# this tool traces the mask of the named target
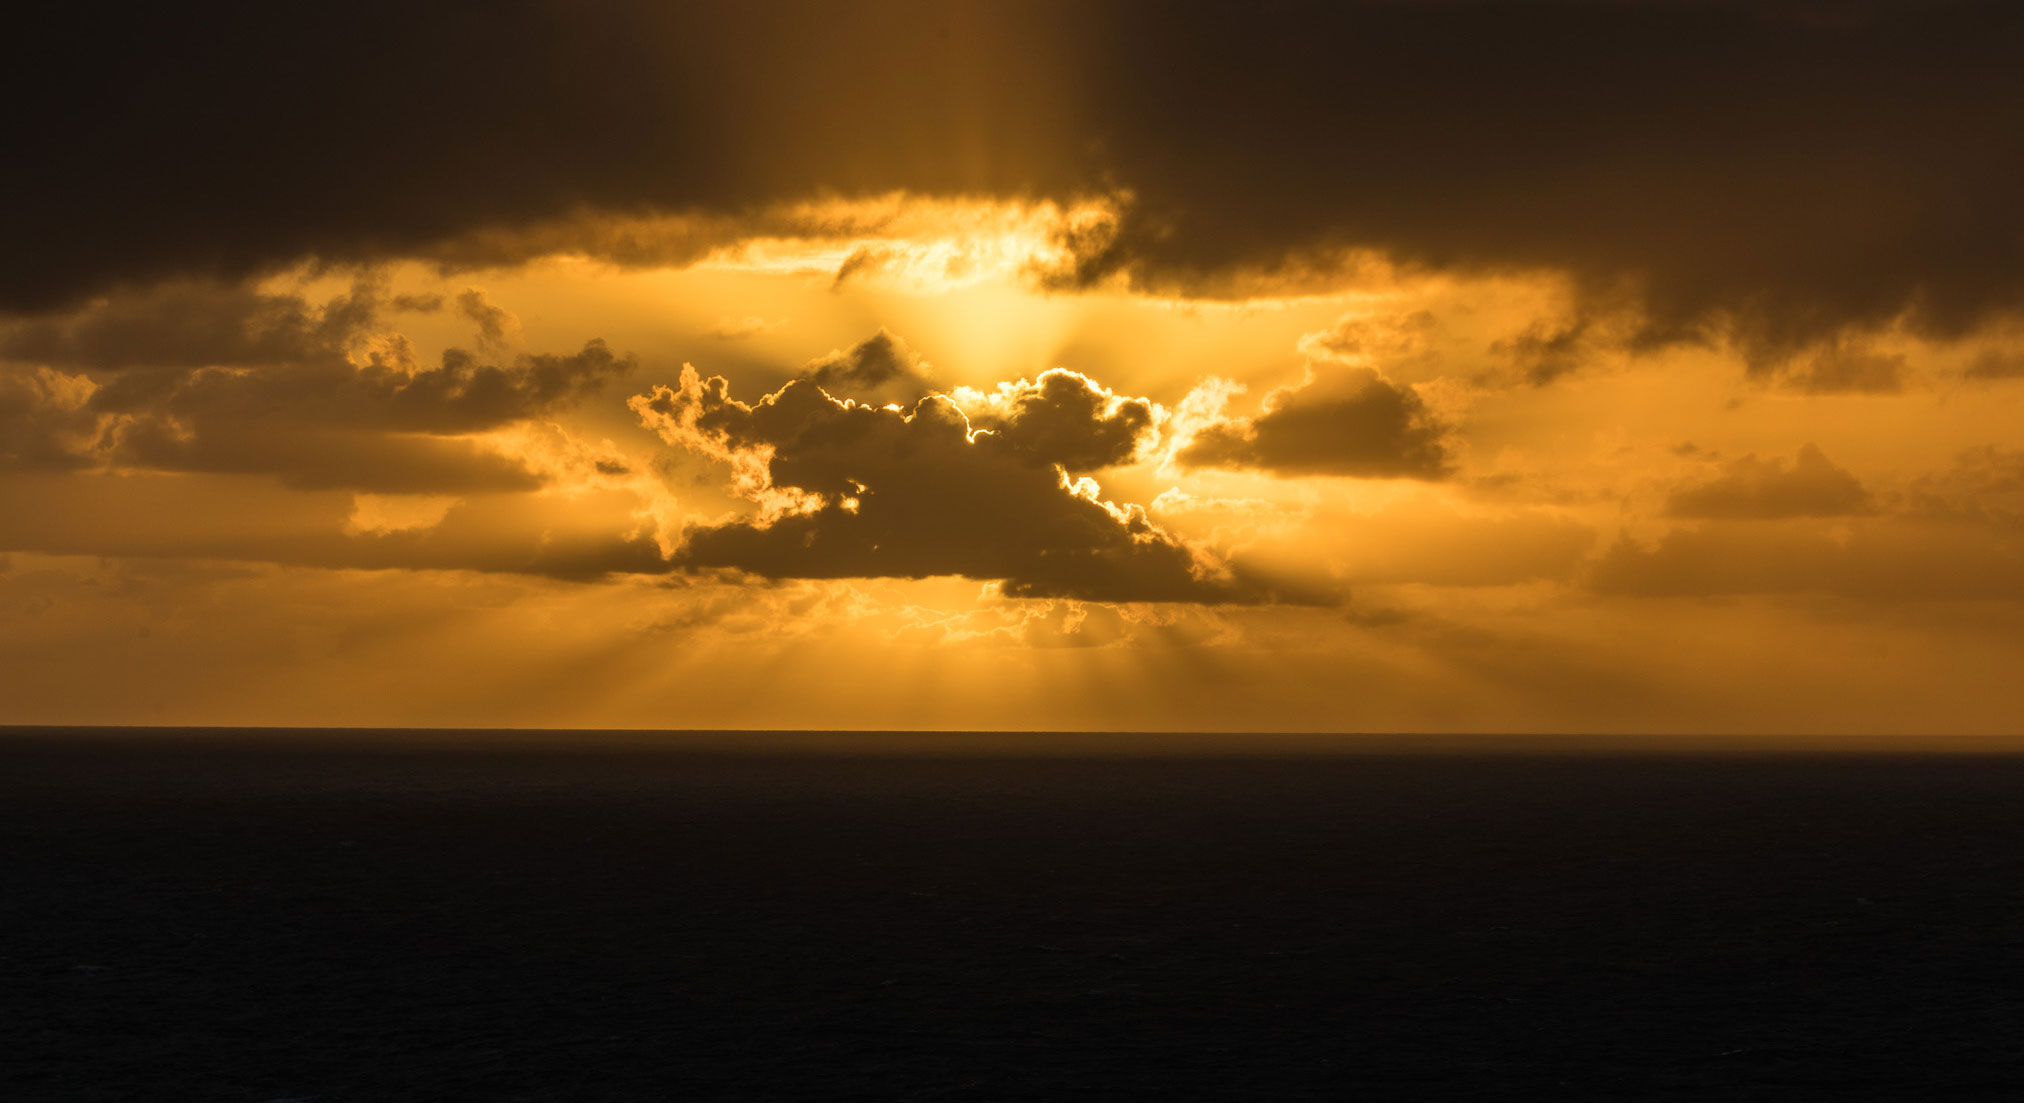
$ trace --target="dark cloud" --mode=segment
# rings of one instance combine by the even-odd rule
[[[461,436],[499,427],[560,409],[632,368],[631,359],[615,356],[601,341],[591,341],[576,355],[527,355],[508,368],[482,363],[464,350],[449,350],[434,369],[376,359],[360,368],[342,360],[252,371],[200,370],[171,376],[160,373],[120,376],[92,396],[90,406],[107,417],[97,458],[121,466],[160,470],[277,475],[293,486],[407,493],[532,489],[543,480],[516,459]]]
[[[1984,352],[1970,363],[1965,373],[1969,379],[1989,381],[2024,378],[2024,355],[2006,354],[1993,349]]]
[[[937,390],[932,370],[916,353],[897,337],[883,329],[848,350],[835,351],[808,364],[802,374],[831,395],[874,405],[896,403],[908,407]]]
[[[994,435],[994,444],[1039,464],[1056,464],[1075,474],[1131,462],[1154,425],[1152,405],[1144,399],[1117,396],[1082,374],[1059,368],[1043,372],[1037,380],[1001,387],[990,404],[980,410],[972,423]]]
[[[854,279],[884,270],[901,255],[894,249],[868,246],[855,249],[838,267],[831,285],[838,289]]]
[[[1418,311],[1388,315],[1351,314],[1328,329],[1303,336],[1299,344],[1301,351],[1312,358],[1348,363],[1373,364],[1388,368],[1404,363],[1422,363],[1430,357],[1429,344],[1440,328],[1432,311]]]
[[[180,281],[111,296],[80,310],[20,320],[0,327],[0,359],[59,366],[73,370],[105,371],[141,368],[239,367],[341,359],[352,343],[375,323],[380,305],[378,287],[368,279],[324,304],[315,306],[298,295],[262,293],[252,288],[200,281]]]
[[[271,474],[294,486],[411,494],[533,489],[543,480],[519,460],[459,436],[553,412],[632,367],[595,339],[572,356],[524,356],[509,368],[481,363],[469,353],[450,349],[435,368],[413,370],[378,361],[359,368],[342,362],[247,374],[208,369],[189,373],[167,394],[134,396],[117,382],[93,397],[93,407],[114,415],[102,454],[110,463],[165,472],[220,472],[224,474]]]
[[[949,397],[925,397],[908,412],[833,399],[809,380],[795,380],[750,406],[733,399],[723,378],[702,379],[690,368],[678,388],[661,387],[632,401],[644,422],[672,443],[762,467],[745,469],[761,483],[741,489],[761,502],[788,495],[792,504],[765,516],[690,527],[675,560],[688,568],[734,568],[770,578],[921,577],[952,575],[999,581],[1009,596],[1125,601],[1260,601],[1264,592],[1215,577],[1188,547],[1153,524],[1138,505],[1115,506],[1097,499],[1093,482],[1073,483],[1063,468],[1113,454],[1115,415],[1078,402],[1069,372],[1035,385],[996,431],[977,429]],[[1080,437],[1068,426],[1077,407],[1085,414]]]
[[[1907,366],[1904,355],[1880,353],[1835,341],[1796,364],[1785,376],[1786,385],[1814,394],[1894,394],[1904,389]]]
[[[1259,417],[1217,422],[1198,432],[1176,457],[1183,466],[1249,468],[1289,476],[1333,475],[1357,477],[1439,479],[1451,472],[1450,458],[1444,440],[1446,429],[1411,387],[1394,383],[1373,369],[1321,366],[1301,384],[1268,393]]]
[[[1536,323],[1514,337],[1493,343],[1492,351],[1507,356],[1526,381],[1536,386],[1544,386],[1576,370],[1590,354],[1592,319],[1584,317],[1558,326]]]
[[[473,432],[532,417],[570,405],[635,368],[633,359],[614,354],[602,340],[591,340],[577,353],[525,355],[506,366],[486,363],[467,350],[447,349],[435,367],[420,367],[400,356],[372,356],[362,367],[343,360],[301,363],[252,372],[201,370],[170,378],[125,377],[112,381],[92,398],[95,409],[124,414],[158,412],[194,426],[261,419],[280,425],[311,425],[375,431],[444,434]]]
[[[433,313],[442,309],[445,300],[441,294],[415,294],[406,293],[393,296],[389,301],[390,308],[397,311],[420,313]]]
[[[1004,385],[964,411],[971,426],[994,435],[992,445],[1043,465],[1056,463],[1072,473],[1085,473],[1131,461],[1153,428],[1155,414],[1149,401],[1115,395],[1081,373],[1057,368],[1041,373],[1037,379]],[[848,350],[836,351],[809,363],[801,374],[831,396],[876,406],[894,404],[910,409],[924,397],[942,392],[932,368],[901,339],[884,329]]]
[[[477,325],[480,346],[495,348],[504,346],[521,329],[517,315],[491,302],[482,289],[471,286],[458,295],[456,301],[458,312]]]
[[[1836,20],[1810,18],[1818,5],[1715,3],[1413,3],[1194,8],[1168,19],[1133,9],[1109,55],[1133,60],[1100,70],[1106,149],[1139,203],[1113,255],[1154,282],[1178,283],[1337,247],[1377,247],[1403,260],[1446,267],[1559,269],[1573,274],[1586,300],[1608,303],[1627,293],[1645,314],[1641,340],[1666,340],[1724,327],[1769,358],[1847,326],[1878,323],[1906,311],[1918,329],[1951,334],[2024,301],[2024,216],[2005,197],[2024,168],[2024,79],[2024,12],[2005,3],[1863,3]]]
[[[1058,87],[1042,49],[1052,31],[1019,7],[955,9],[917,2],[838,5],[798,0],[758,8],[729,2],[670,5],[638,0],[586,7],[550,0],[425,5],[365,0],[339,8],[228,2],[180,12],[145,10],[115,22],[54,8],[37,35],[38,49],[0,73],[7,103],[39,105],[10,124],[10,155],[38,169],[0,179],[0,235],[11,244],[0,272],[0,305],[21,308],[67,302],[112,285],[193,273],[232,278],[299,256],[338,262],[439,251],[454,264],[520,260],[528,249],[576,251],[587,212],[671,212],[697,215],[696,256],[722,242],[710,221],[825,192],[866,195],[902,187],[950,195],[1073,181],[1052,149],[1062,132],[1045,107]],[[636,244],[621,237],[591,243],[620,257]],[[548,226],[546,242],[523,241],[523,230]]]
[[[365,280],[325,303],[214,285],[172,285],[20,325],[0,335],[0,354],[37,363],[0,372],[0,465],[17,469],[111,465],[155,470],[275,475],[294,486],[391,492],[466,492],[532,488],[542,480],[519,462],[462,436],[557,412],[633,369],[634,362],[594,340],[574,354],[523,355],[506,365],[487,363],[466,350],[448,349],[433,368],[416,364],[405,338],[377,327],[385,298],[376,282]],[[463,309],[506,314],[482,299],[467,296]]]
[[[388,435],[311,427],[208,421],[187,435],[179,434],[177,424],[161,418],[135,420],[117,429],[105,458],[118,466],[163,471],[277,475],[286,485],[307,489],[351,489],[387,493],[451,493],[536,489],[544,479],[512,457],[462,441],[423,436]]]
[[[62,470],[89,466],[87,454],[98,427],[98,419],[89,408],[92,384],[86,379],[42,369],[26,370],[18,368],[0,368],[0,470]]]
[[[198,272],[232,277],[307,255],[340,262],[410,253],[485,264],[536,248],[578,249],[586,212],[680,212],[706,221],[820,194],[1051,195],[1130,192],[1128,216],[1079,243],[1074,279],[1126,273],[1146,286],[1212,293],[1244,275],[1295,280],[1332,267],[1335,250],[1371,247],[1409,264],[1461,270],[1565,270],[1588,300],[1636,304],[1644,342],[1731,331],[1768,362],[1839,331],[1904,316],[1919,333],[1956,334],[2024,301],[2024,211],[2013,198],[2024,169],[2024,7],[2002,0],[1844,4],[1709,2],[1483,2],[1231,5],[1030,1],[571,5],[552,0],[422,6],[368,0],[343,6],[247,4],[145,9],[109,22],[87,7],[45,11],[32,59],[6,69],[11,154],[26,170],[0,181],[0,304],[20,309],[73,300],[117,284]],[[545,243],[498,246],[536,226],[554,227]],[[624,253],[623,234],[588,251]]]
[[[1752,454],[1725,465],[1719,476],[1699,484],[1680,488],[1670,495],[1665,511],[1673,517],[1699,519],[1764,520],[1844,516],[1868,512],[1872,497],[1855,476],[1830,462],[1815,445],[1803,445],[1790,465],[1781,459],[1760,460]]]

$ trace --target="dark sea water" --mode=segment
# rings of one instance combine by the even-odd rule
[[[1977,744],[1187,736],[14,730],[0,738],[0,1100],[1323,1099],[1354,1098],[2019,1098],[2024,1089],[2024,758]]]

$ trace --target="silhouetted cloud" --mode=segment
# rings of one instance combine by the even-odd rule
[[[1667,512],[1674,517],[1701,519],[1773,519],[1844,516],[1868,511],[1871,495],[1852,474],[1830,462],[1816,446],[1808,443],[1799,449],[1795,461],[1789,464],[1780,459],[1761,460],[1752,454],[1727,464],[1715,479],[1675,490],[1668,499]]]
[[[1301,275],[1301,261],[1337,248],[1375,248],[1407,262],[1476,269],[1543,268],[1571,273],[1585,301],[1638,307],[1644,342],[1726,330],[1771,359],[1849,326],[1878,324],[1902,313],[1922,332],[1955,333],[2024,301],[2024,217],[2004,197],[2024,166],[2024,87],[2011,80],[2024,36],[2024,12],[2002,3],[1836,5],[1830,19],[1807,3],[1461,2],[1288,6],[1265,13],[1240,7],[1127,5],[1097,23],[1094,109],[1109,164],[1138,199],[1110,261],[1156,285],[1208,285],[1250,266]]]
[[[396,311],[430,314],[440,311],[444,304],[444,295],[430,293],[405,293],[394,295],[388,302],[388,306]]]
[[[1535,323],[1516,336],[1493,344],[1492,350],[1508,357],[1527,382],[1540,387],[1576,370],[1589,352],[1591,320],[1585,317],[1557,326]]]
[[[318,306],[297,295],[262,293],[255,288],[200,281],[181,281],[111,296],[73,312],[61,312],[0,324],[0,359],[93,371],[257,366],[342,358],[347,348],[375,323],[381,305],[378,287],[368,280]]]
[[[1275,390],[1266,395],[1258,417],[1216,421],[1199,430],[1175,457],[1182,466],[1252,468],[1286,476],[1309,475],[1436,479],[1449,475],[1452,466],[1444,440],[1446,429],[1411,386],[1397,384],[1370,368],[1319,367],[1300,384]]]
[[[970,407],[972,424],[996,436],[995,444],[1037,463],[1059,465],[1071,473],[1089,472],[1130,462],[1148,437],[1155,421],[1152,405],[1147,400],[1118,395],[1080,373],[1058,368],[1041,373],[1035,380],[1003,384]],[[965,401],[972,397],[966,392],[958,392]]]
[[[543,480],[518,460],[465,437],[564,407],[632,367],[598,340],[574,355],[526,355],[509,367],[484,364],[462,350],[449,350],[434,369],[375,360],[360,368],[343,361],[301,364],[242,373],[208,369],[170,376],[159,373],[120,376],[91,396],[90,407],[108,417],[98,446],[99,458],[116,465],[160,470],[277,475],[294,486],[406,493],[531,489]]]
[[[520,321],[516,315],[492,302],[481,288],[469,287],[458,295],[456,301],[458,311],[477,326],[480,346],[494,348],[502,347],[520,331]]]
[[[579,248],[596,212],[685,211],[705,223],[820,194],[1130,195],[1121,221],[1071,231],[1073,281],[1125,275],[1144,286],[1204,294],[1330,272],[1341,249],[1375,249],[1409,265],[1473,271],[1566,271],[1586,301],[1634,304],[1647,342],[1729,331],[1769,359],[1902,315],[1918,333],[1956,334],[2024,301],[2024,221],[2013,192],[2024,171],[2024,86],[2015,81],[2024,10],[2004,0],[1855,3],[1489,2],[1243,5],[995,0],[954,7],[918,0],[861,3],[426,5],[362,3],[142,10],[108,22],[87,9],[49,11],[33,55],[4,74],[13,160],[37,167],[0,183],[0,305],[20,309],[73,301],[115,285],[198,273],[232,278],[302,257],[344,262],[410,254],[478,264]],[[616,256],[630,246],[621,234],[586,249]],[[698,257],[725,239],[708,229],[689,248]],[[545,244],[515,237],[546,224]]]
[[[895,336],[882,328],[878,333],[847,350],[837,351],[809,363],[802,374],[830,394],[873,405],[892,403],[909,406],[936,390],[932,370],[918,355]]]
[[[731,397],[727,381],[685,369],[680,383],[631,400],[644,423],[670,443],[731,461],[740,492],[765,506],[760,516],[689,527],[675,562],[691,568],[729,567],[771,578],[920,577],[952,575],[999,581],[1006,595],[1121,601],[1258,601],[1268,595],[1216,574],[1189,548],[1151,522],[1142,507],[1104,502],[1093,481],[1071,479],[1064,467],[1098,464],[1120,451],[1119,430],[1141,422],[1086,400],[1088,390],[1079,376],[1051,373],[1019,392],[996,429],[978,429],[948,396],[923,397],[910,411],[862,405],[826,394],[811,380],[795,380],[750,406]]]
[[[443,434],[471,432],[538,415],[571,404],[634,368],[632,359],[614,354],[603,341],[594,339],[574,354],[527,354],[504,366],[486,363],[465,349],[447,349],[434,367],[422,367],[401,357],[374,356],[361,366],[344,361],[300,363],[249,372],[199,370],[168,379],[127,376],[113,380],[93,397],[94,408],[110,413],[139,414],[155,410],[192,424],[261,417],[274,422],[381,431]]]
[[[14,468],[112,465],[155,470],[274,475],[295,486],[409,493],[530,489],[542,480],[518,461],[467,436],[567,408],[634,366],[595,339],[574,354],[526,354],[505,365],[487,363],[464,349],[447,349],[433,368],[416,363],[406,339],[377,325],[386,302],[378,284],[364,279],[324,304],[314,306],[299,296],[209,285],[172,285],[100,302],[67,316],[44,317],[0,332],[0,354],[18,362],[0,373],[0,465]],[[473,290],[460,299],[460,308],[502,336],[511,317]]]
[[[208,425],[190,437],[177,436],[172,426],[160,420],[144,420],[122,427],[107,457],[120,466],[165,471],[274,475],[288,485],[308,489],[346,488],[389,493],[448,493],[535,489],[544,480],[512,457],[462,441],[294,427]]]

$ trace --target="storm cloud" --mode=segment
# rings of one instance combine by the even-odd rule
[[[128,284],[194,273],[237,277],[306,256],[339,261],[437,253],[594,212],[661,211],[724,219],[819,194],[1128,196],[1124,218],[1100,235],[1075,234],[1069,283],[1125,277],[1145,288],[1211,295],[1326,276],[1340,251],[1366,249],[1431,269],[1564,271],[1592,304],[1633,303],[1639,343],[1729,334],[1768,364],[1843,330],[1902,320],[1922,334],[1957,335],[2024,302],[2024,221],[2013,192],[2024,171],[2024,10],[2011,3],[1490,2],[1234,5],[907,2],[576,6],[546,1],[415,6],[371,1],[342,7],[243,4],[139,11],[109,22],[84,9],[53,12],[30,64],[9,67],[1,94],[22,105],[9,137],[18,164],[0,195],[0,306],[38,308]],[[1550,354],[1529,371],[1560,371]]]

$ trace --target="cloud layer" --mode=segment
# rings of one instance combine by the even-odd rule
[[[1727,329],[1769,358],[1829,335],[1903,316],[1918,330],[1954,334],[2024,300],[2024,228],[2013,188],[2023,173],[2023,10],[1999,0],[1852,3],[1490,2],[1180,6],[1143,0],[1098,5],[1041,2],[706,5],[399,5],[371,1],[339,9],[267,5],[137,13],[112,25],[80,10],[38,36],[37,62],[8,69],[8,102],[57,106],[21,112],[10,136],[15,157],[37,171],[9,174],[0,197],[0,307],[34,307],[177,273],[239,274],[307,255],[339,260],[456,253],[455,246],[604,212],[664,211],[730,219],[820,194],[1129,195],[1121,223],[1072,230],[1068,284],[1125,274],[1145,286],[1211,294],[1327,272],[1341,250],[1375,249],[1407,264],[1473,270],[1554,269],[1571,274],[1592,305],[1633,303],[1645,342]],[[565,229],[550,248],[586,246]]]

